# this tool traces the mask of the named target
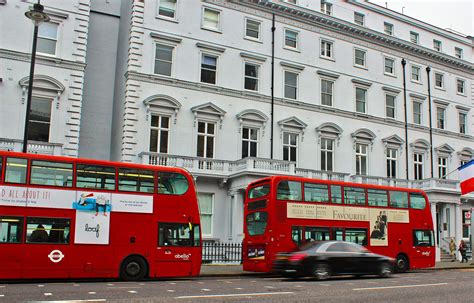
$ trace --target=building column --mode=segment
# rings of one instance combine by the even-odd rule
[[[459,245],[459,243],[462,238],[462,214],[460,201],[458,205],[457,203],[455,206],[455,218],[454,222],[455,226],[455,241],[456,245]],[[457,257],[461,257],[457,254],[456,255]]]
[[[436,207],[436,203],[431,202],[430,204],[431,212],[433,222],[433,226],[434,232],[433,230],[434,236],[434,243],[438,243],[438,239],[439,235],[437,222],[436,217],[437,219]],[[440,249],[438,245],[436,245],[435,248],[435,261],[438,262],[440,261]]]

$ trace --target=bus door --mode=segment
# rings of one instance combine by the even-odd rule
[[[319,241],[323,241],[330,240],[330,235],[329,228],[315,227],[306,227],[304,233],[306,242]]]
[[[332,235],[331,239],[334,240],[339,241],[343,241],[344,239],[344,235],[343,228],[332,228]]]
[[[24,247],[22,243],[23,229],[23,217],[7,216],[2,216],[0,219],[0,249],[3,261],[0,264],[0,276],[4,278],[20,278],[21,267],[23,255]]]
[[[196,249],[193,249],[194,244],[193,237],[193,232],[189,223],[158,223],[158,244],[156,257],[155,261],[156,265],[156,272],[157,276],[169,277],[178,276],[186,276],[192,274],[192,266],[193,254],[196,254]]]
[[[39,218],[27,217],[26,228],[26,239],[27,247],[24,254],[22,268],[22,276],[25,278],[60,278],[69,276],[69,265],[73,263],[71,251],[71,246],[69,243],[70,224],[72,220],[64,218]]]

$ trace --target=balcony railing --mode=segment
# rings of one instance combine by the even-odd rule
[[[263,175],[291,175],[317,179],[344,181],[350,181],[358,183],[409,188],[417,188],[427,190],[438,189],[456,191],[460,191],[459,182],[455,180],[441,179],[408,180],[373,176],[351,175],[347,173],[333,172],[308,169],[296,167],[296,163],[287,161],[248,157],[234,161],[213,159],[145,152],[139,154],[142,164],[170,166],[182,167],[189,170],[193,174],[228,178],[236,175],[240,173],[253,173]]]
[[[43,142],[33,141],[29,141],[27,149],[28,153],[44,154],[51,155],[62,155],[62,144],[54,143]],[[9,151],[21,152],[23,147],[23,140],[12,139],[0,138],[0,150]]]

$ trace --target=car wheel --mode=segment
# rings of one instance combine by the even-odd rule
[[[398,255],[396,259],[396,268],[397,272],[406,272],[408,268],[408,259],[403,255]]]
[[[141,280],[146,276],[148,269],[146,261],[141,257],[137,256],[133,256],[124,260],[122,264],[120,272],[120,276],[123,280],[128,281],[137,281]]]
[[[319,263],[314,266],[312,274],[315,279],[318,280],[325,280],[329,278],[331,274],[330,271],[330,269],[328,265],[324,263]]]
[[[393,271],[391,264],[385,263],[385,262],[380,264],[378,273],[379,277],[386,278],[390,277],[392,275]]]

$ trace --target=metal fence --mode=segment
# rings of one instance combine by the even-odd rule
[[[240,264],[242,261],[242,243],[229,243],[207,242],[203,242],[202,253],[202,264]]]

